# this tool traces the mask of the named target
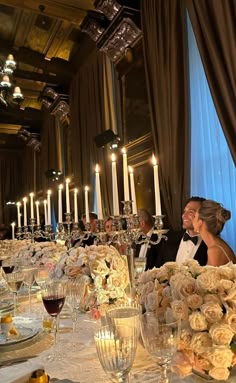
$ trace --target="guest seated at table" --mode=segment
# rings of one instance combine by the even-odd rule
[[[162,263],[160,265],[160,259],[158,256],[158,249],[156,244],[152,244],[148,241],[145,243],[137,244],[135,247],[135,257],[146,258],[146,263],[145,270],[150,269],[154,267],[161,267]],[[139,225],[143,235],[140,236],[139,241],[142,241],[142,236],[144,240],[147,239],[154,242],[157,241],[157,234],[153,233],[154,227],[154,220],[151,214],[145,209],[140,209],[138,213],[139,219]]]
[[[201,197],[197,197],[193,196],[186,203],[182,216],[182,224],[183,230],[177,231],[170,230],[166,235],[167,240],[163,239],[160,242],[155,248],[155,252],[152,253],[152,260],[150,260],[150,263],[158,265],[157,267],[159,267],[165,263],[171,261],[175,261],[180,264],[186,260],[190,259],[194,259],[198,261],[201,266],[206,265],[207,261],[207,246],[202,240],[200,235],[194,231],[193,224],[193,220],[196,213],[201,204],[205,199]]]
[[[227,243],[219,236],[224,227],[225,222],[230,219],[231,215],[230,211],[226,209],[219,203],[215,201],[209,200],[204,200],[194,217],[193,222],[194,230],[200,234],[207,247],[207,253],[208,259],[206,264],[214,266],[219,266],[227,263],[231,261],[234,263],[236,263],[235,255],[233,251]]]
[[[91,233],[87,239],[85,239],[81,242],[80,243],[80,239],[73,241],[75,242],[71,245],[74,247],[83,247],[93,245],[96,237],[94,234],[97,230],[96,224],[97,220],[97,214],[93,212],[91,212],[89,213],[90,223],[90,231]],[[82,217],[82,221],[85,228],[86,226],[86,217],[85,213]],[[86,232],[83,233],[86,234]]]
[[[110,232],[112,231],[112,226],[113,222],[112,217],[109,217],[105,219],[104,222],[104,228],[105,232],[109,233]]]

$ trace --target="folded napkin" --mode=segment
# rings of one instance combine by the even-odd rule
[[[29,360],[26,362],[15,365],[6,367],[2,367],[0,370],[0,382],[9,383],[23,383],[27,382],[32,373],[36,370],[41,369],[45,369],[40,361],[33,360]]]

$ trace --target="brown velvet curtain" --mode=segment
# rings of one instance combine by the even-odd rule
[[[236,0],[186,0],[186,4],[192,25],[209,85],[218,115],[235,164],[236,164],[236,70]]]
[[[168,226],[173,229],[180,229],[182,209],[189,194],[190,184],[189,142],[188,81],[188,70],[186,56],[186,32],[184,3],[179,0],[142,0],[141,5],[145,66],[154,144],[159,161],[160,181],[163,214],[167,215]]]
[[[6,151],[1,151],[0,156],[0,177],[1,181],[0,192],[0,224],[4,224],[9,225],[11,222],[16,221],[17,212],[16,211],[16,206],[12,205],[6,205],[6,202],[10,200],[15,202],[22,197],[22,151],[14,151],[14,153]]]
[[[104,213],[106,215],[110,214],[111,208],[111,193],[108,191],[111,190],[111,163],[109,150],[106,145],[104,148],[97,148],[94,142],[94,138],[105,130],[104,82],[104,55],[95,48],[87,59],[85,64],[80,67],[71,85],[70,100],[70,118],[71,140],[72,167],[75,185],[79,188],[79,201],[80,213],[84,213],[84,185],[90,186],[90,192],[89,197],[90,209],[93,209],[94,195],[94,184],[95,164],[98,163],[101,169],[100,180],[101,178],[101,191],[103,203]]]
[[[58,129],[60,129],[59,125],[57,124],[55,116],[50,115],[48,111],[44,111],[43,124],[41,134],[41,150],[40,155],[41,161],[40,166],[41,178],[41,187],[44,192],[50,187],[51,187],[50,180],[46,177],[45,172],[50,169],[60,170],[61,163],[60,162],[61,154],[60,142],[58,142]]]
[[[35,186],[35,179],[36,165],[35,160],[36,160],[33,148],[28,146],[25,146],[23,151],[21,160],[22,162],[22,195],[21,197],[27,196],[31,192],[36,192]]]

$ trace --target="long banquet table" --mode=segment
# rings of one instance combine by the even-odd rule
[[[37,355],[37,357],[26,362],[30,365],[42,364],[53,382],[58,382],[89,383],[93,382],[100,383],[108,382],[109,378],[103,371],[97,356],[93,337],[94,329],[100,324],[90,318],[88,314],[78,314],[76,334],[72,334],[72,323],[70,318],[66,316],[60,319],[60,328],[57,346],[57,351],[58,359],[53,362],[46,361],[46,357],[52,349],[53,340],[52,335],[42,331],[36,337],[31,340],[12,346],[1,347],[0,352],[0,366],[1,362],[19,357]],[[134,364],[131,373],[130,383],[141,383],[145,382],[152,383],[156,382],[158,377],[158,368],[140,343],[138,347]],[[23,303],[20,306],[22,312],[20,315],[33,326],[42,326],[42,308],[41,303],[38,302],[33,304],[34,311],[28,320],[29,315],[24,311],[26,307]],[[23,364],[13,366],[0,368],[0,383],[12,383],[12,376],[10,372],[16,375],[18,371],[22,368]],[[182,379],[171,373],[170,383],[205,383],[203,379],[194,375]],[[226,383],[235,383],[236,379],[236,371],[235,369]],[[211,380],[212,383],[217,381]]]

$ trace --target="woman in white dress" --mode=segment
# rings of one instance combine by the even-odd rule
[[[236,259],[235,255],[233,251],[230,247],[220,236],[220,234],[224,227],[225,222],[231,218],[231,214],[229,210],[225,209],[221,204],[215,201],[210,200],[206,200],[202,202],[201,206],[195,215],[193,222],[194,230],[200,233],[200,236],[207,246],[208,250],[207,249],[208,260],[207,265],[218,266],[231,262],[236,263]]]

